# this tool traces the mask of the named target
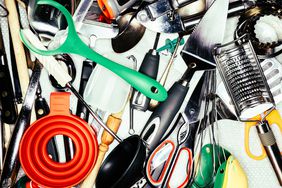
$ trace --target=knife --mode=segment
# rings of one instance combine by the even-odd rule
[[[84,60],[83,63],[81,75],[80,85],[79,89],[79,93],[83,96],[84,91],[86,87],[86,85],[91,74],[96,64],[93,62],[89,60]],[[88,121],[89,115],[89,111],[84,107],[82,103],[78,101],[77,104],[77,106],[76,115],[80,117],[86,121]]]

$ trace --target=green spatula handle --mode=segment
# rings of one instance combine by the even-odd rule
[[[167,97],[167,93],[164,87],[155,80],[147,76],[136,71],[116,63],[106,58],[94,51],[90,48],[81,40],[76,32],[74,24],[72,18],[70,14],[65,7],[58,3],[52,0],[41,0],[36,4],[41,5],[45,4],[53,6],[59,10],[63,13],[67,21],[68,25],[68,34],[66,39],[64,43],[59,47],[57,49],[45,51],[46,50],[41,50],[30,44],[28,40],[27,41],[22,32],[20,33],[23,43],[32,51],[41,55],[53,55],[65,53],[75,54],[80,55],[89,59],[101,65],[110,70],[122,78],[136,89],[148,97],[158,101],[164,101]]]

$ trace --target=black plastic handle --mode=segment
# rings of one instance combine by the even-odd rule
[[[0,98],[2,105],[3,116],[2,117],[3,122],[7,123],[8,124],[13,124],[16,122],[17,116],[17,108],[14,99],[14,95],[13,88],[10,75],[8,66],[7,61],[6,55],[3,51],[1,52],[0,53]]]
[[[82,71],[81,76],[81,80],[80,82],[79,93],[82,97],[84,92],[84,91],[86,87],[88,80],[96,64],[96,63],[93,62],[89,60],[85,60],[83,63]],[[89,112],[85,106],[80,102],[78,100],[77,105],[76,115],[85,120],[88,121],[89,116]]]
[[[188,91],[188,89],[187,85],[183,85],[183,81],[177,81],[179,82],[175,82],[168,92],[168,97],[165,101],[160,103],[159,105],[151,115],[143,129],[141,133],[141,138],[148,144],[148,148],[151,152],[152,151],[156,148],[162,139],[163,138],[170,132],[171,128],[170,126],[173,120],[176,116],[181,106]]]
[[[160,57],[158,52],[155,50],[151,49],[145,56],[139,69],[139,72],[148,76],[154,79],[156,79],[158,73],[159,61]]]
[[[45,116],[50,113],[50,110],[46,100],[45,99],[41,97],[42,98],[36,98],[35,103],[36,118],[39,119]]]
[[[50,109],[46,100],[46,99],[41,96],[41,92],[40,83],[38,86],[37,93],[37,97],[35,100],[35,106],[36,118],[39,119],[49,114],[50,113]],[[53,160],[59,162],[59,159],[58,150],[57,150],[55,138],[52,138],[49,142],[47,146],[47,150],[49,155],[51,155],[52,159]]]
[[[145,56],[139,69],[139,72],[148,76],[154,79],[156,79],[158,74],[159,61],[160,57],[157,51],[152,49],[145,55]],[[141,111],[145,111],[148,109],[150,101],[150,98],[149,98],[145,96],[140,92],[136,90],[135,89],[131,98],[131,108],[136,109]]]

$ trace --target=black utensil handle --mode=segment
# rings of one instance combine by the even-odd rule
[[[40,76],[42,67],[42,65],[38,63],[36,63],[35,68],[32,73],[29,85],[26,94],[25,100],[15,124],[15,127],[12,135],[10,139],[9,147],[8,148],[5,156],[3,170],[1,176],[0,187],[12,187],[14,184],[16,180],[18,171],[20,166],[19,156],[19,152],[20,142],[23,135],[25,131],[28,127],[30,124],[31,112],[35,97],[37,88],[39,81]]]
[[[16,105],[14,99],[14,95],[13,88],[9,71],[7,61],[6,55],[4,53],[0,52],[0,97],[2,105],[3,114],[2,118],[3,122],[7,123],[8,124],[13,124],[16,122],[17,114],[17,110]]]
[[[280,185],[282,186],[282,157],[281,155],[273,133],[267,121],[263,122],[263,123],[256,126],[259,134],[259,137],[263,145],[269,159],[274,170]]]
[[[155,149],[163,137],[167,137],[166,136],[169,132],[171,128],[169,126],[175,117],[181,106],[188,91],[188,87],[183,85],[182,82],[178,81],[179,82],[175,82],[168,92],[168,98],[157,107],[148,120],[141,133],[141,136],[144,141],[147,142],[149,151],[153,151]]]
[[[139,69],[139,72],[148,76],[154,79],[158,78],[157,77],[159,64],[159,57],[160,59],[158,52],[155,50],[151,49],[145,56]],[[150,101],[150,98],[147,97],[140,92],[136,90],[134,90],[132,95],[130,105],[131,103],[131,108],[136,109],[141,111],[145,111],[148,109]]]
[[[154,79],[156,79],[158,73],[159,61],[160,57],[158,52],[155,50],[151,49],[145,56],[139,69],[139,72],[148,76]]]
[[[85,60],[83,63],[82,71],[81,74],[81,78],[79,90],[79,94],[83,96],[83,94],[90,76],[96,64],[96,63],[93,62],[88,60]],[[85,106],[80,102],[78,100],[77,105],[76,115],[87,121],[88,121],[89,116],[89,112]]]
[[[16,62],[15,55],[13,47],[11,35],[9,35],[10,37],[10,50],[11,64],[12,74],[14,86],[14,90],[16,103],[21,104],[22,104],[23,100],[22,92],[20,82],[17,66]]]
[[[37,98],[35,101],[35,105],[36,119],[39,119],[45,116],[50,113],[50,110],[46,100],[43,98]]]

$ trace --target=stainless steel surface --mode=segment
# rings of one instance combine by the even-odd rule
[[[268,123],[267,122],[263,122],[263,123],[257,125],[256,127],[259,134],[259,136],[266,152],[269,159],[271,163],[276,175],[279,182],[280,186],[282,186],[282,157],[280,153],[279,149],[277,145],[276,140],[270,127]]]
[[[75,24],[77,32],[88,38],[94,36],[98,38],[112,38],[116,37],[118,33],[118,29],[117,25],[112,24],[108,24],[101,22],[100,22],[93,20],[86,19],[86,16],[88,12],[94,1],[92,0],[82,0],[79,4],[79,6],[77,7],[73,16],[73,20]]]
[[[224,102],[219,96],[216,96],[216,107],[217,113],[219,117],[217,118],[222,119],[228,119],[236,121],[238,120],[236,116],[228,107]]]
[[[187,5],[196,1],[198,0],[170,0],[173,7],[176,9],[183,7],[186,5]]]
[[[166,0],[159,0],[147,6],[142,10],[138,12],[137,16],[137,20],[141,23],[147,28],[154,31],[168,33],[177,33],[181,31],[185,30],[182,23],[181,18],[174,10],[170,3]]]
[[[187,0],[181,1],[173,0],[171,5],[167,0],[161,0],[153,3],[147,6],[137,14],[137,20],[141,23],[147,28],[153,31],[157,32],[172,33],[187,32],[191,32],[195,26],[199,23],[205,13],[201,8],[200,11],[196,13],[182,17],[178,12],[177,6],[181,6],[185,5],[187,6],[196,1],[185,1]],[[238,16],[240,13],[255,4],[253,1],[236,0],[237,1],[231,0],[229,2],[230,6],[228,12],[228,17]],[[209,8],[213,1],[207,1],[205,9],[206,10]],[[200,3],[198,6],[202,6]],[[179,2],[180,4],[176,3]],[[221,11],[216,10],[219,12]]]
[[[229,7],[228,1],[224,0],[216,0],[211,6],[205,14],[196,28],[188,39],[185,46],[181,52],[184,53],[209,64],[215,66],[214,58],[211,52],[215,45],[222,42],[224,38],[225,28],[227,19],[228,5]]]
[[[253,48],[246,35],[242,37],[236,41],[216,47],[216,54],[215,58],[217,62],[217,66],[221,76],[230,96],[235,107],[236,113],[240,117],[245,110],[255,107],[261,104],[270,103],[274,103],[274,101],[265,77],[262,70]],[[235,42],[242,44],[236,46]]]
[[[41,72],[42,66],[41,64],[37,63],[34,70],[33,71],[27,91],[24,102],[17,120],[15,124],[15,127],[12,136],[10,140],[9,146],[5,156],[3,170],[1,176],[1,187],[12,187],[15,183],[18,171],[19,171],[20,164],[19,159],[19,154],[18,152],[20,144],[21,139],[25,131],[28,127],[30,125],[31,111],[34,101],[35,98]]]
[[[142,38],[145,32],[146,28],[141,24],[133,17],[135,13],[131,12],[121,16],[116,20],[118,25],[119,30],[119,34],[116,37],[112,39],[112,46],[113,50],[117,53],[122,53],[127,51],[133,48]]]

